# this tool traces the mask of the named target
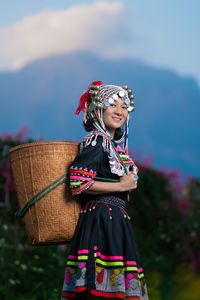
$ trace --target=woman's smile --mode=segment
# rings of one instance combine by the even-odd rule
[[[120,122],[121,120],[121,118],[113,117],[113,120],[117,122]]]

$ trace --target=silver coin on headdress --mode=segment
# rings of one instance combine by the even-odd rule
[[[119,97],[123,98],[125,95],[124,91],[119,91]]]
[[[115,100],[119,99],[118,98],[118,95],[116,94],[115,94],[111,97]]]

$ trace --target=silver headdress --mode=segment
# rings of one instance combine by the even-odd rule
[[[130,88],[126,85],[122,86],[110,85],[105,85],[100,81],[95,81],[89,86],[87,91],[81,96],[79,106],[74,114],[79,114],[82,109],[84,112],[84,124],[90,123],[95,131],[101,132],[102,134],[106,134],[111,140],[112,138],[104,123],[103,117],[103,113],[106,108],[115,101],[119,97],[124,100],[127,106],[128,111],[131,112],[134,110],[134,100],[133,102],[134,97]],[[121,128],[122,132],[122,136],[119,140],[115,141],[122,146],[124,151],[128,150],[127,149],[128,135],[128,128],[129,116],[126,121]]]
[[[133,102],[134,97],[131,89],[129,89],[127,85],[121,86],[123,87],[112,85],[104,85],[106,86],[92,84],[90,87],[89,93],[90,93],[92,101],[88,107],[90,110],[90,106],[91,106],[91,110],[95,107],[95,103],[98,109],[99,108],[105,106],[107,107],[120,97],[120,98],[124,100],[128,108],[129,113],[130,112],[134,110],[134,100]]]

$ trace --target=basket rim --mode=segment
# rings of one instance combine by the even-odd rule
[[[8,152],[9,152],[9,154],[14,152],[15,151],[19,149],[26,148],[30,148],[35,146],[48,145],[77,145],[77,147],[80,143],[79,142],[69,141],[40,141],[36,142],[32,142],[21,144],[17,146],[11,147]]]

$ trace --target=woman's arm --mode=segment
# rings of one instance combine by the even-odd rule
[[[91,187],[84,191],[84,193],[91,194],[100,194],[116,192],[121,192],[128,191],[137,187],[137,181],[133,175],[132,171],[127,174],[129,175],[125,175],[121,177],[119,182],[107,182],[95,181],[93,185]]]

